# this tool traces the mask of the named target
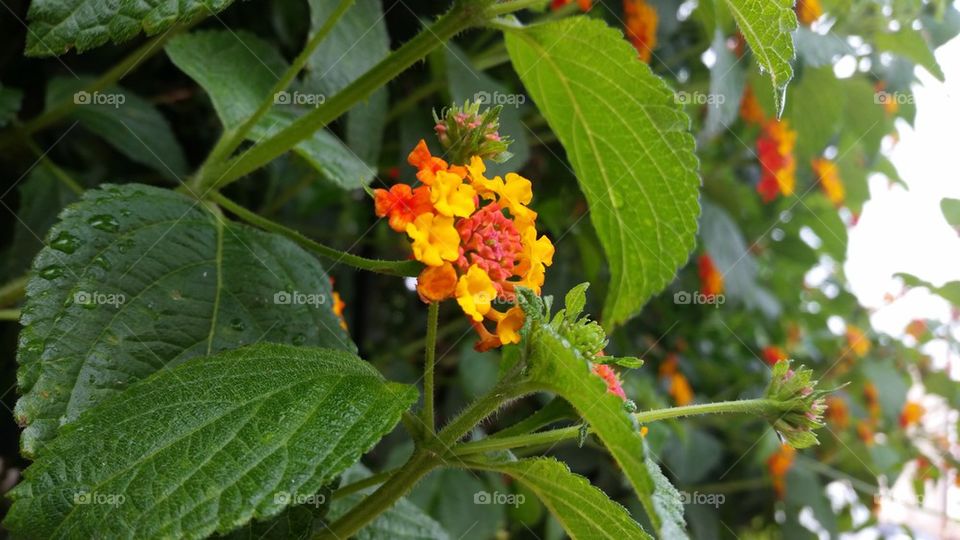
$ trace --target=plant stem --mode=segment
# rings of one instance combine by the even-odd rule
[[[376,485],[382,484],[401,469],[399,468],[395,468],[375,474],[339,488],[331,494],[331,500],[335,500]]]
[[[492,18],[522,10],[522,9],[531,8],[545,7],[548,0],[511,0],[492,5],[486,10],[485,14],[488,18]]]
[[[697,415],[710,414],[739,413],[759,415],[768,414],[776,414],[788,408],[790,403],[766,399],[751,399],[684,406],[640,412],[633,414],[637,421],[642,424],[663,420]],[[580,433],[580,425],[529,434],[505,437],[493,437],[477,441],[460,444],[453,451],[454,456],[462,456],[491,451],[545,445],[578,438]]]
[[[424,423],[427,427],[428,432],[432,434],[435,430],[434,393],[434,370],[439,307],[439,302],[431,302],[428,308],[427,327],[424,360],[424,404],[422,414]]]
[[[29,280],[29,275],[23,275],[8,282],[0,286],[0,307],[11,305],[23,298],[25,294],[25,288]]]
[[[506,402],[517,398],[536,390],[536,386],[523,381],[514,382],[515,377],[508,375],[489,392],[472,403],[438,433],[437,438],[438,447],[436,451],[440,453],[448,453],[453,445],[476,425],[482,421],[498,409]]]
[[[219,140],[210,153],[195,180],[197,181],[204,176],[202,170],[209,167],[215,167],[221,164],[223,159],[231,154],[243,141],[248,133],[275,103],[277,94],[285,90],[297,76],[306,64],[314,51],[327,36],[344,13],[348,10],[355,0],[340,0],[338,5],[327,19],[324,24],[310,39],[291,65],[277,81],[254,113],[239,126],[224,131]]]
[[[387,508],[391,506],[419,481],[422,477],[439,464],[439,459],[429,452],[417,450],[405,464],[373,493],[328,527],[326,531],[318,534],[314,538],[320,540],[329,540],[350,538]]]
[[[38,146],[36,142],[29,134],[22,130],[22,125],[21,130],[22,140],[24,143],[50,171],[56,178],[75,194],[79,195],[84,192],[84,188],[68,174],[47,157],[45,152]]]
[[[400,116],[419,102],[445,86],[446,82],[438,79],[422,84],[394,105],[385,117],[385,122],[391,122]]]
[[[324,103],[263,142],[218,167],[212,167],[197,177],[197,185],[202,188],[211,187],[218,189],[265,165],[341,115],[358,102],[364,99],[458,33],[476,24],[485,22],[490,0],[464,0],[456,3],[454,7],[433,24],[422,31]]]
[[[214,192],[209,195],[210,199],[241,219],[264,230],[276,233],[286,237],[302,247],[331,260],[335,263],[344,263],[359,269],[395,276],[416,276],[423,267],[418,261],[394,261],[370,259],[347,253],[319,243],[306,237],[297,231],[258,215],[218,193]]]
[[[0,312],[0,321],[19,321],[21,313],[20,309],[2,309]]]
[[[90,93],[97,92],[115,83],[129,73],[145,60],[163,49],[163,45],[172,37],[181,31],[190,27],[193,23],[175,26],[154,37],[129,54],[98,78],[80,90]],[[48,108],[41,114],[22,125],[23,132],[29,135],[45,128],[57,122],[66,116],[77,106],[71,94],[70,99],[58,103]],[[0,147],[9,142],[7,138],[13,138],[16,134],[15,130],[0,139]]]

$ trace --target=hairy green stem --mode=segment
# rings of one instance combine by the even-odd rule
[[[25,289],[29,279],[29,275],[23,275],[8,282],[0,286],[0,307],[4,307],[15,304],[25,296]]]
[[[258,215],[235,202],[218,193],[214,192],[209,195],[210,199],[239,218],[261,229],[279,234],[293,241],[302,247],[337,263],[343,263],[359,269],[395,276],[416,276],[423,267],[418,261],[394,261],[370,259],[347,253],[319,243],[306,237],[297,231]]]
[[[207,169],[196,180],[197,187],[218,189],[265,165],[340,116],[358,102],[364,99],[458,33],[472,26],[485,22],[490,0],[462,0],[436,21],[314,110],[301,117],[271,137],[220,166]]]
[[[435,429],[434,392],[434,380],[436,344],[439,308],[439,302],[430,302],[428,309],[427,326],[424,359],[424,404],[422,414],[424,423],[429,433],[433,433]]]
[[[352,494],[370,487],[382,484],[399,471],[399,467],[377,473],[337,489],[331,495],[331,500],[335,500]]]
[[[287,89],[309,60],[314,51],[327,36],[342,16],[356,0],[340,0],[338,5],[327,19],[324,24],[310,39],[291,65],[276,82],[265,99],[261,103],[253,114],[240,125],[232,129],[225,130],[204,163],[199,174],[195,177],[194,181],[198,182],[204,177],[203,170],[221,165],[223,160],[231,154],[243,141],[248,133],[263,117],[275,103],[275,99],[277,94]],[[197,185],[201,190],[204,186]]]
[[[664,420],[698,415],[734,413],[760,415],[778,414],[790,408],[791,403],[767,399],[752,399],[701,404],[653,410],[635,413],[634,417],[641,424]],[[581,429],[579,425],[542,432],[504,437],[494,437],[461,444],[454,448],[452,454],[457,457],[492,451],[546,445],[577,439],[580,435]]]

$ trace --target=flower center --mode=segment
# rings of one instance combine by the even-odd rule
[[[512,298],[512,289],[506,281],[513,276],[517,261],[522,251],[521,237],[512,220],[504,215],[498,203],[494,202],[476,211],[473,215],[458,222],[457,229],[461,237],[460,256],[456,264],[464,273],[472,263],[477,265],[488,273],[500,297]]]

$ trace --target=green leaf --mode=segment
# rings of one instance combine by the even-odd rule
[[[176,2],[120,0],[108,2],[92,2],[88,0],[34,0],[31,4],[27,15],[29,24],[25,54],[29,56],[56,56],[64,54],[74,47],[79,53],[109,42],[118,43],[130,40],[143,31],[149,36],[163,32],[176,24],[215,14],[229,6],[233,0],[180,0]]]
[[[572,539],[647,539],[651,538],[631,516],[625,508],[612,500],[601,490],[591,485],[587,479],[571,472],[565,464],[553,458],[537,458],[500,463],[471,464],[471,467],[481,468],[509,475],[534,492],[558,520]]]
[[[11,119],[15,118],[20,108],[22,99],[22,91],[16,88],[4,87],[0,86],[0,127],[6,126]]]
[[[218,211],[172,191],[132,184],[87,191],[80,202],[66,209],[48,235],[49,246],[35,258],[24,309],[18,351],[20,397],[15,416],[23,427],[22,450],[30,456],[40,453],[62,424],[75,420],[80,413],[146,376],[194,357],[261,341],[323,346],[356,350],[329,307],[330,283],[317,260],[287,239],[223,220]]]
[[[219,117],[227,129],[236,128],[254,113],[263,100],[268,99],[272,87],[289,66],[274,47],[257,37],[244,31],[210,30],[177,36],[168,43],[165,50],[173,63],[198,83],[208,94]],[[367,185],[374,177],[374,170],[358,157],[328,130],[317,130],[312,137],[297,144],[293,150],[316,168],[329,180],[347,190]],[[248,138],[256,142],[284,128],[302,114],[304,109],[296,104],[302,102],[320,104],[327,96],[292,88],[284,94],[276,95],[274,108],[248,133]]]
[[[503,504],[477,504],[477,494],[497,490],[491,483],[486,475],[459,469],[444,469],[432,473],[417,485],[407,498],[436,519],[452,538],[459,540],[487,540],[495,537],[498,530],[504,527],[505,520],[505,509]]]
[[[944,75],[931,49],[926,40],[920,32],[908,26],[902,26],[898,31],[877,33],[874,37],[875,44],[878,50],[892,53],[903,57],[924,67],[937,79],[943,83]]]
[[[451,537],[440,524],[407,499],[402,497],[398,502],[386,510],[369,524],[352,537],[358,540],[390,540],[394,539],[423,540],[445,540]],[[372,487],[332,501],[326,521],[332,522],[340,518],[356,505],[361,503],[365,497],[374,491],[377,487]],[[356,482],[370,476],[370,471],[360,464],[356,464],[345,472],[341,478],[341,486]]]
[[[941,210],[946,220],[951,226],[956,227],[960,226],[960,199],[950,198],[942,198],[940,204]]]
[[[792,0],[727,0],[726,3],[734,17],[741,32],[749,45],[760,68],[769,73],[773,87],[774,101],[778,115],[783,110],[786,94],[786,87],[793,75],[791,64],[794,57],[794,46],[791,32],[798,26]]]
[[[132,160],[152,168],[164,176],[176,182],[180,181],[187,173],[188,169],[184,153],[167,121],[151,103],[126,89],[114,86],[90,94],[81,90],[94,81],[89,77],[76,78],[58,77],[50,80],[47,87],[46,104],[48,109],[59,103],[72,100],[78,104],[70,114],[85,127],[102,138]]]
[[[835,59],[846,54],[855,54],[853,48],[842,38],[832,33],[822,34],[815,32],[800,24],[793,34],[796,52],[806,65],[810,67],[818,67],[832,65]]]
[[[307,79],[307,85],[329,96],[334,95],[362,75],[390,53],[390,41],[380,0],[357,0],[341,17],[310,57],[306,67],[311,71]],[[371,94],[366,102],[355,105],[346,115],[346,135],[348,144],[365,163],[377,164],[379,157],[388,105],[388,95],[385,87]],[[311,24],[311,34],[322,27],[337,6],[337,2],[326,0],[310,0]]]
[[[679,493],[662,474],[656,462],[649,456],[645,442],[640,436],[634,418],[625,411],[623,400],[608,391],[600,378],[592,374],[586,360],[563,340],[550,326],[537,325],[530,340],[530,376],[545,389],[561,395],[576,409],[604,444],[633,487],[659,536],[664,538],[679,539],[686,538],[682,504]]]
[[[676,103],[673,92],[636,57],[636,51],[614,30],[595,18],[575,17],[507,32],[508,53],[528,92],[562,143],[590,205],[590,216],[606,253],[611,274],[602,320],[609,327],[622,323],[638,312],[646,300],[672,280],[678,267],[686,260],[695,240],[699,180],[693,139],[687,132],[689,120]]]
[[[723,132],[738,119],[739,107],[746,80],[745,72],[737,66],[739,62],[734,53],[726,45],[726,36],[721,30],[717,29],[710,49],[716,56],[716,61],[710,69],[710,90],[709,97],[713,99],[707,103],[706,116],[703,129],[705,137],[713,137]]]
[[[193,360],[175,368],[162,370],[86,413],[68,427],[25,472],[24,480],[12,494],[14,502],[4,524],[16,534],[33,537],[202,538],[214,532],[227,532],[249,521],[276,515],[292,502],[306,501],[355,461],[398,423],[400,415],[418,398],[415,387],[387,382],[366,362],[344,351],[271,344],[259,344]]]
[[[564,305],[564,317],[569,321],[576,321],[585,308],[586,302],[586,291],[589,287],[590,283],[586,282],[578,285],[570,289],[565,296]]]
[[[792,128],[797,132],[795,156],[800,167],[808,167],[811,159],[822,155],[824,149],[839,130],[839,122],[843,115],[843,102],[838,97],[842,92],[842,88],[838,82],[831,67],[805,69],[799,81],[793,85],[790,102],[785,115],[789,120]]]

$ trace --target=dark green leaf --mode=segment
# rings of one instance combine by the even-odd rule
[[[82,125],[105,140],[130,159],[150,167],[173,181],[180,181],[187,174],[187,164],[181,147],[177,141],[168,122],[151,103],[126,89],[114,86],[92,93],[80,90],[92,82],[92,78],[76,78],[59,77],[49,80],[46,99],[47,109],[65,101],[74,101],[78,105],[71,113]]]
[[[14,502],[4,524],[22,537],[202,538],[214,532],[227,532],[249,521],[274,516],[290,504],[307,504],[323,486],[356,461],[398,422],[400,416],[417,398],[416,388],[386,381],[366,362],[344,351],[271,344],[259,344],[197,359],[159,372],[87,412],[67,428],[25,472],[25,478],[12,495]]]
[[[16,88],[4,87],[0,86],[0,127],[6,126],[9,121],[15,117],[20,108],[22,97],[22,91]]]
[[[33,0],[28,11],[29,28],[26,34],[27,39],[26,52],[27,56],[55,56],[63,54],[73,47],[80,52],[100,46],[108,42],[119,43],[130,40],[142,31],[151,36],[166,31],[175,24],[215,14],[229,6],[233,0],[180,0],[176,2],[120,0],[108,2],[91,2],[87,0]]]
[[[636,52],[619,33],[595,18],[574,17],[506,33],[507,48],[514,66],[536,104],[563,145],[590,204],[590,216],[607,256],[611,273],[603,319],[608,328],[623,322],[638,312],[647,299],[673,279],[676,269],[686,260],[695,240],[699,180],[693,138],[686,132],[689,123],[666,84],[636,59]]]
[[[76,419],[80,413],[146,376],[194,357],[262,341],[324,346],[355,350],[329,306],[330,282],[316,259],[286,239],[224,220],[218,211],[173,191],[133,184],[87,191],[80,202],[66,209],[49,234],[50,244],[35,259],[22,319],[24,326],[18,348],[20,398],[15,411],[24,429],[21,446],[27,455],[40,454],[61,425]]]

